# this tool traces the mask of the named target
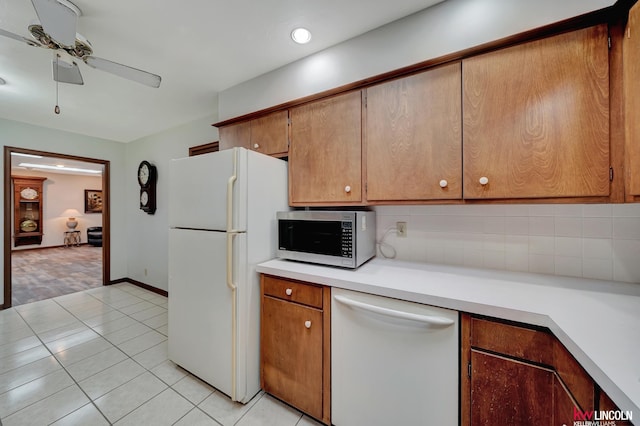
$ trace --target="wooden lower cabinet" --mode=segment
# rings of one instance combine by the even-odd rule
[[[461,425],[554,425],[573,424],[574,410],[591,411],[596,409],[596,387],[594,382],[558,340],[548,331],[464,314],[461,324]]]
[[[266,392],[297,408],[301,411],[325,423],[330,425],[330,290],[321,286],[264,275],[261,275],[261,385]]]

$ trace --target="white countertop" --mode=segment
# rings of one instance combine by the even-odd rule
[[[445,266],[377,259],[373,259],[355,271],[277,259],[258,264],[257,272],[394,298],[548,327],[593,378],[623,411],[631,410],[640,419],[640,284],[631,284],[575,278]]]

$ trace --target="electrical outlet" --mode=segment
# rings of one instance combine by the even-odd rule
[[[407,223],[405,222],[397,222],[396,225],[397,236],[400,237],[406,237],[407,235]]]

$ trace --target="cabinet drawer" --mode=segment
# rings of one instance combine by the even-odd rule
[[[290,301],[322,309],[323,308],[322,295],[323,290],[322,287],[311,285],[289,280],[263,275],[263,282],[264,294],[281,299]]]

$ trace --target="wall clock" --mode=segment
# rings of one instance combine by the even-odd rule
[[[140,187],[139,208],[149,214],[154,214],[156,210],[156,188],[157,172],[156,167],[147,161],[143,161],[139,164],[137,176]]]

